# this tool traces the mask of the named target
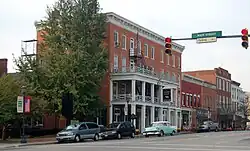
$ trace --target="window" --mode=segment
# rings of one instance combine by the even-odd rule
[[[172,55],[172,64],[173,62],[172,66],[175,67],[175,57],[176,56]]]
[[[86,123],[86,125],[87,125],[89,129],[95,129],[100,127],[96,124],[94,123],[93,123]]]
[[[196,107],[197,107],[196,95],[195,97],[194,95],[193,99],[194,103],[193,101],[193,106]]]
[[[126,57],[123,57],[122,60],[122,72],[126,72]]]
[[[144,44],[144,56],[147,57],[148,57],[148,45],[146,44]]]
[[[186,106],[189,106],[189,101],[188,103],[189,99],[189,96],[190,95],[186,94]]]
[[[181,61],[180,57],[177,57],[178,63],[178,68],[181,68]]]
[[[87,128],[86,124],[81,124],[79,128],[80,130],[87,129]]]
[[[138,41],[138,54],[141,55],[141,41]]]
[[[176,77],[175,73],[172,73],[172,81],[176,82],[174,81],[176,81]]]
[[[114,46],[116,47],[118,45],[119,41],[119,33],[116,31],[114,31]]]
[[[114,56],[114,68],[117,69],[118,67],[118,56]]]
[[[161,62],[164,63],[164,57],[165,53],[162,49],[161,51]]]
[[[167,60],[167,65],[170,65],[170,59],[169,55],[166,55],[167,57],[166,56]]]
[[[182,99],[181,97],[182,102],[181,100],[182,106],[185,106],[185,101],[184,103],[185,99],[185,94],[182,94]]]
[[[125,50],[126,50],[126,35],[123,35],[122,38],[122,49]]]
[[[130,40],[130,49],[134,49],[134,39],[132,37]]]
[[[190,103],[191,108],[193,105],[193,97],[191,93],[190,96],[190,101],[189,99]]]
[[[154,54],[155,56],[155,48],[153,46],[151,49],[151,59],[154,59],[155,58]]]

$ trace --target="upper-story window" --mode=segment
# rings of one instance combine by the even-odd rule
[[[122,38],[122,49],[125,50],[126,50],[126,35],[123,35]]]
[[[164,63],[164,57],[165,53],[162,49],[161,51],[161,62]]]
[[[134,49],[134,39],[132,37],[130,40],[130,49]]]
[[[116,31],[114,31],[114,45],[116,48],[119,44],[119,33]]]
[[[166,55],[167,61],[167,65],[170,65],[170,59],[169,55]]]
[[[144,56],[147,57],[148,57],[148,45],[146,44],[144,44]]]
[[[178,63],[178,68],[181,68],[181,61],[180,57],[177,57]]]
[[[138,49],[138,54],[141,55],[141,41],[138,41],[138,47],[137,45]]]
[[[172,55],[172,66],[175,67],[175,57],[176,56]]]
[[[172,73],[172,81],[176,81],[176,77],[175,73]]]
[[[118,63],[118,56],[114,56],[114,68],[117,69],[118,69],[119,65],[118,67],[119,64]]]
[[[151,59],[155,59],[155,48],[153,47],[151,47]]]

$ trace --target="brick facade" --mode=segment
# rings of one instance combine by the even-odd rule
[[[7,74],[8,70],[7,71],[8,68],[7,67],[8,59],[4,58],[5,59],[0,59],[0,76],[4,75],[2,74]]]

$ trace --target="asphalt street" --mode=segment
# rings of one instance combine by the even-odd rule
[[[62,151],[83,151],[81,150],[88,151],[147,151],[151,150],[164,151],[250,151],[250,131],[240,131],[238,132],[219,132],[201,133],[181,135],[174,136],[160,137],[141,138],[135,139],[125,139],[117,140],[101,141],[95,142],[91,141],[79,143],[59,144],[47,145],[33,146],[29,146],[17,148],[10,148],[4,150],[21,151],[53,151],[57,150]]]

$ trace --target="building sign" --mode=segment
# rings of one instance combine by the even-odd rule
[[[23,113],[24,109],[24,103],[23,105],[24,101],[24,97],[22,96],[18,96],[17,99],[17,113]]]
[[[163,89],[163,99],[164,103],[166,101],[171,101],[171,89]]]

